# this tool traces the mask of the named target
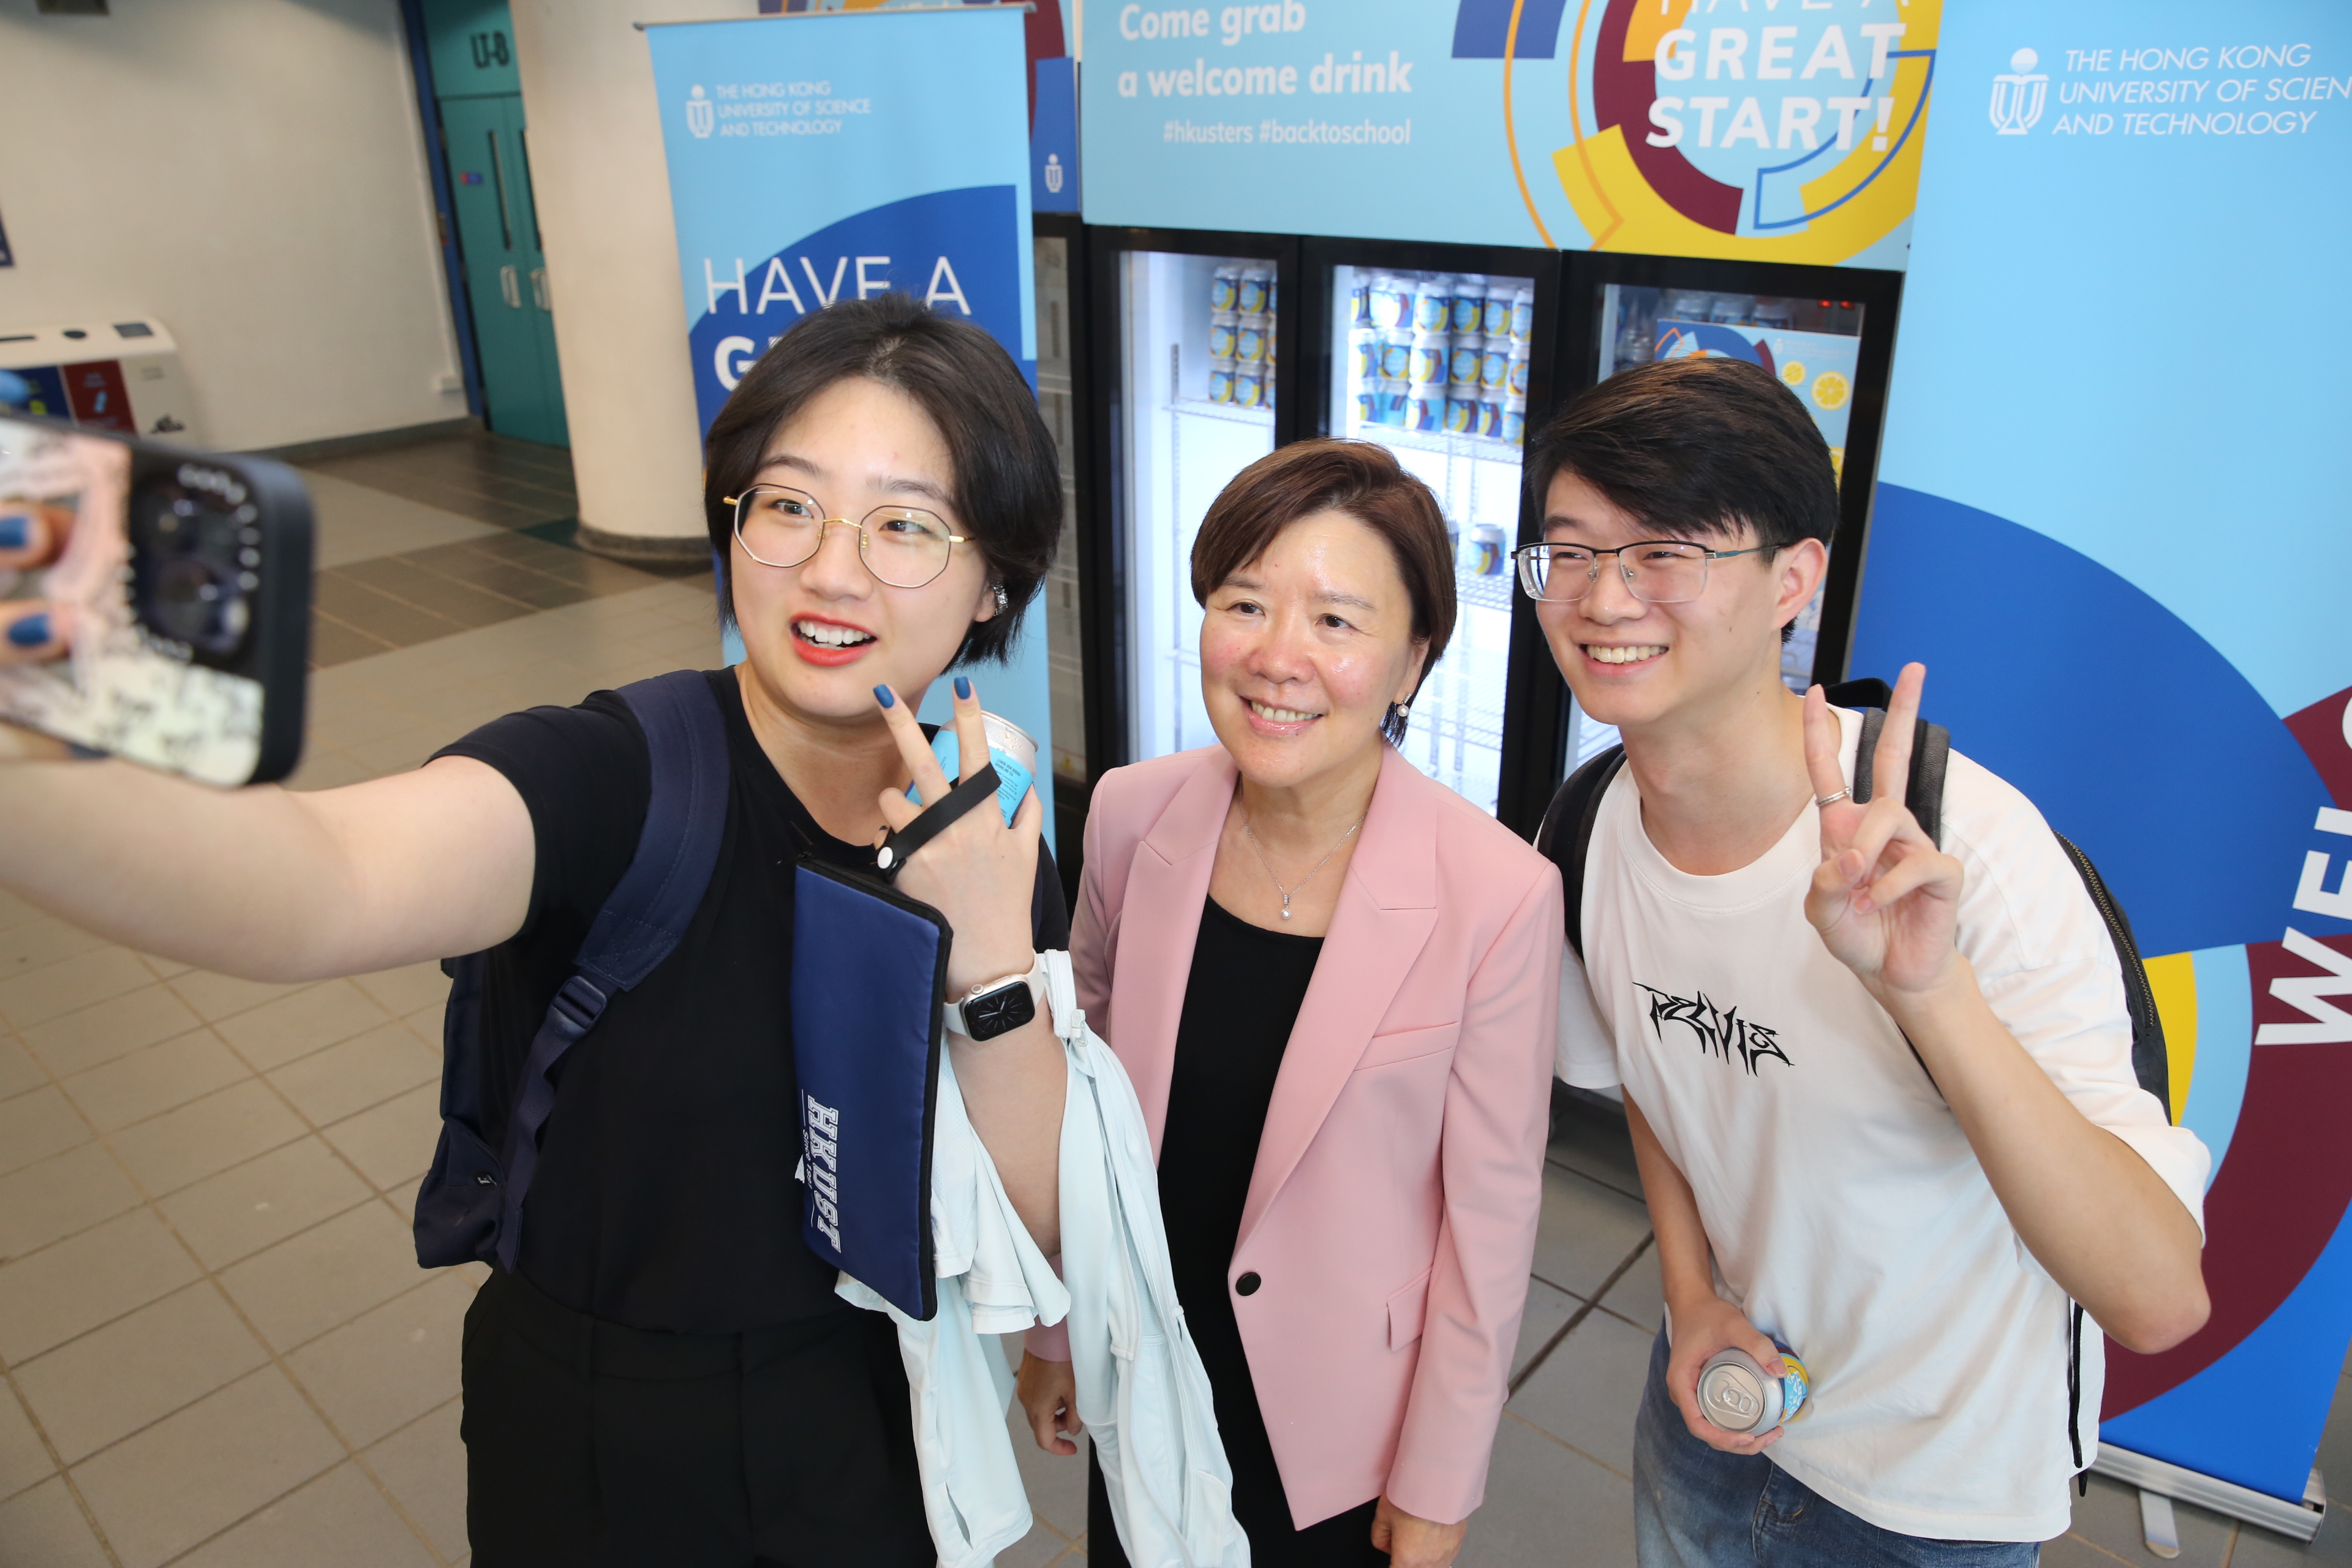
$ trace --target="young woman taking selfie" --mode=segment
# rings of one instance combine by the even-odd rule
[[[803,1247],[791,1002],[793,865],[804,857],[871,868],[880,832],[912,821],[909,784],[944,787],[913,712],[950,664],[1003,658],[1049,563],[1063,509],[1055,449],[1017,367],[988,335],[893,294],[835,306],[798,324],[746,374],[709,434],[705,510],[747,662],[705,677],[727,727],[730,796],[716,871],[678,948],[611,1006],[563,1061],[512,1268],[495,1270],[467,1316],[463,1352],[469,1535],[480,1568],[596,1563],[932,1563],[899,1349],[889,1320],[836,1299],[834,1270]],[[0,732],[0,886],[126,946],[255,980],[314,980],[488,950],[481,1012],[488,1061],[517,1068],[591,924],[624,873],[648,811],[651,750],[628,705],[604,692],[494,721],[410,773],[334,791],[215,791],[118,763],[51,760],[21,731]],[[971,810],[908,862],[898,885],[951,922],[949,995],[1031,967],[1034,950],[1066,946],[1066,916],[1033,791],[1015,817]],[[979,1048],[949,1037],[965,1100],[1014,1201],[1049,1250],[1065,1058],[1044,1016]],[[50,605],[0,605],[0,660],[57,658],[68,629]],[[967,776],[987,757],[978,690],[958,679],[955,721]],[[64,542],[38,537],[0,564],[37,566]]]

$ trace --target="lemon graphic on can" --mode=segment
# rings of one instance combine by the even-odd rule
[[[1811,395],[1817,405],[1825,409],[1833,409],[1845,405],[1850,394],[1850,383],[1845,376],[1834,371],[1824,371],[1812,382]]]
[[[1792,387],[1801,386],[1806,379],[1806,366],[1801,360],[1790,360],[1782,366],[1780,375],[1785,384]]]

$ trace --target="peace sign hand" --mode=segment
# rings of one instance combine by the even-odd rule
[[[1959,963],[1954,939],[1964,876],[1959,860],[1943,853],[1922,830],[1905,800],[1913,741],[1925,676],[1924,665],[1912,662],[1901,671],[1873,761],[1874,799],[1865,806],[1852,801],[1840,763],[1841,727],[1819,685],[1805,698],[1805,748],[1808,769],[1817,802],[1840,797],[1820,808],[1822,859],[1806,899],[1806,913],[1830,951],[1875,993],[1923,993],[1937,988]]]

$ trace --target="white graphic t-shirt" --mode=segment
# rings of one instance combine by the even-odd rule
[[[1591,846],[1581,906],[1586,963],[1564,970],[1559,1074],[1580,1088],[1624,1087],[1693,1188],[1715,1258],[1717,1290],[1805,1362],[1813,1395],[1768,1456],[1821,1495],[1882,1528],[1920,1537],[2024,1542],[2053,1538],[2069,1528],[2068,1300],[2018,1238],[1959,1126],[1891,1018],[1822,944],[1801,907],[1820,851],[1818,813],[1808,809],[1758,861],[1721,877],[1676,870],[1646,838],[1633,770],[1622,769],[1604,797]],[[1958,939],[1996,1014],[2082,1114],[2133,1146],[2201,1222],[2209,1152],[2136,1082],[2120,967],[2103,921],[2047,823],[2015,788],[1954,752],[1948,763],[1942,839],[1967,872]],[[2086,1319],[2077,1424],[2084,1463],[2095,1455],[2105,1345]],[[1851,779],[1860,716],[1843,711],[1845,775]]]

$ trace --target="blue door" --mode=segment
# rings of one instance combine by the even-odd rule
[[[569,445],[552,322],[553,297],[542,247],[530,177],[527,129],[504,0],[425,0],[425,13],[460,255],[473,323],[488,425],[500,434],[552,445]]]

